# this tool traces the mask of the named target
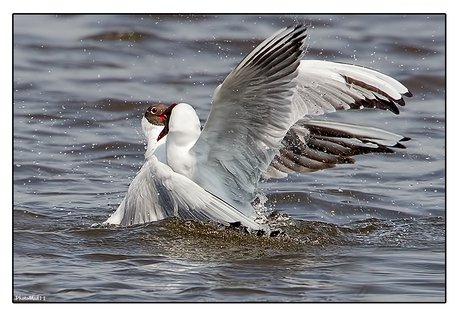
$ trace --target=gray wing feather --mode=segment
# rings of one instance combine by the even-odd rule
[[[252,200],[260,176],[278,173],[303,172],[321,169],[352,161],[349,156],[326,153],[334,148],[345,153],[351,149],[359,148],[363,151],[374,147],[388,152],[388,145],[374,142],[374,138],[361,139],[350,137],[329,137],[314,135],[308,138],[310,145],[302,149],[307,155],[300,156],[294,151],[288,150],[285,141],[292,133],[298,137],[301,133],[313,129],[312,123],[305,125],[295,123],[306,115],[317,115],[339,110],[358,109],[366,107],[384,109],[399,114],[398,106],[404,106],[403,96],[411,96],[410,91],[399,82],[390,77],[367,68],[352,65],[322,61],[299,61],[304,53],[306,34],[306,26],[300,25],[283,29],[257,46],[229,75],[214,93],[212,109],[201,135],[192,150],[196,154],[198,165],[193,178],[200,185],[241,209],[248,206],[247,202]],[[335,124],[334,131],[344,130],[350,132],[351,126],[341,127]],[[322,146],[329,151],[316,150]],[[319,128],[324,132],[327,127],[323,125]]]
[[[261,174],[266,169],[276,153],[286,132],[292,124],[290,120],[291,100],[295,87],[293,80],[297,75],[297,69],[303,56],[307,28],[301,24],[280,31],[260,44],[234,69],[217,89],[214,94],[212,109],[199,139],[192,150],[196,155],[198,164],[193,178],[198,184],[242,209],[253,199],[255,190]]]
[[[297,122],[288,132],[282,142],[283,146],[278,154],[271,163],[266,173],[262,174],[264,178],[282,178],[292,173],[307,173],[334,167],[338,164],[354,163],[352,156],[370,153],[393,153],[393,148],[406,148],[400,143],[410,139],[378,128],[335,122],[303,119]]]

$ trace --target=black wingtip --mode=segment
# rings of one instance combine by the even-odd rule
[[[398,143],[393,146],[391,147],[401,149],[407,149],[405,148],[407,147],[402,144]]]
[[[398,142],[405,142],[411,140],[411,138],[407,137],[403,137],[402,139],[397,142],[399,143],[397,143],[393,146],[391,147],[401,149],[406,149],[406,146]]]
[[[229,223],[230,228],[237,228],[242,226],[241,222],[240,221],[236,221],[236,222]]]
[[[408,97],[410,98],[413,97],[413,94],[408,90],[407,92],[402,95]]]
[[[303,29],[307,30],[310,25],[305,23],[299,22],[295,22],[297,23],[294,23],[288,26],[287,29],[291,28],[294,29]]]

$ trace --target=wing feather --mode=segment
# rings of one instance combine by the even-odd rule
[[[386,75],[368,68],[349,64],[324,61],[303,60],[299,66],[298,75],[295,80],[297,84],[296,92],[293,97],[293,105],[296,109],[294,122],[306,115],[318,115],[339,110],[369,108],[377,108],[385,110],[389,110],[397,114],[399,113],[398,105],[403,106],[405,104],[403,96],[412,97],[411,93],[406,87],[396,80]]]
[[[193,177],[198,184],[240,208],[248,207],[248,203],[253,199],[260,176],[272,160],[286,132],[292,124],[290,120],[291,100],[295,87],[293,80],[297,75],[297,69],[303,55],[307,28],[301,24],[280,31],[257,46],[228,76],[214,93],[212,109],[200,137],[192,150],[197,158],[197,168]]]
[[[282,178],[292,173],[307,173],[334,167],[338,164],[354,163],[352,156],[370,153],[393,153],[393,148],[406,148],[400,142],[410,140],[403,136],[380,129],[358,125],[349,124],[337,122],[302,119],[297,122],[288,132],[282,142],[283,146],[279,154],[275,157],[267,171],[263,176],[265,178]]]
[[[223,200],[202,188],[188,178],[172,171],[170,167],[153,157],[147,160],[129,187],[127,194],[116,211],[106,222],[113,225],[128,226],[164,219],[168,217],[180,217],[186,219],[205,221],[227,224],[238,222],[251,229],[258,230],[263,228],[254,221],[255,217],[246,216]]]
[[[248,210],[248,202],[253,199],[260,176],[268,170],[277,170],[268,164],[283,166],[289,171],[302,172],[331,167],[338,163],[351,162],[352,159],[335,158],[329,153],[327,158],[317,160],[313,157],[299,155],[288,151],[277,156],[281,147],[281,142],[291,127],[300,119],[307,115],[317,115],[338,110],[369,108],[377,108],[399,113],[398,106],[404,106],[403,96],[411,96],[410,91],[395,79],[368,68],[346,64],[321,61],[300,61],[304,53],[307,28],[302,24],[281,30],[260,44],[242,60],[214,92],[212,109],[200,137],[192,149],[198,162],[192,179],[198,184],[242,210]],[[354,147],[351,138],[327,138],[318,135],[312,141],[332,149]],[[364,147],[371,148],[377,145],[367,141]],[[320,153],[304,149],[317,158]],[[290,166],[287,162],[294,162]]]

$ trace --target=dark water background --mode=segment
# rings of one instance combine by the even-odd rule
[[[231,15],[209,16],[96,16],[47,16],[13,16],[14,35],[13,176],[13,240],[14,262],[13,295],[18,300],[30,298],[52,302],[71,301],[143,302],[250,301],[350,302],[359,301],[418,301],[441,302],[445,300],[445,23],[443,15],[278,16]],[[139,120],[149,103],[186,101],[196,107],[201,119],[207,118],[211,93],[235,65],[261,40],[294,21],[311,22],[308,58],[355,63],[382,71],[402,81],[414,94],[399,115],[375,110],[339,112],[320,118],[375,126],[412,138],[406,149],[390,155],[370,155],[359,157],[356,163],[308,175],[295,175],[285,180],[265,182],[261,187],[268,200],[265,207],[287,214],[280,222],[289,237],[260,238],[195,222],[172,219],[124,229],[91,228],[91,224],[103,222],[116,208],[143,161],[144,145]]]

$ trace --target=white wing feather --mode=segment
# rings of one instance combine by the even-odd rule
[[[219,198],[208,192],[186,177],[173,171],[166,165],[158,161],[153,155],[145,163],[130,185],[126,196],[116,211],[105,223],[126,226],[155,221],[174,216],[188,219],[228,224],[238,222],[249,228],[257,230],[262,228],[259,224]]]
[[[404,104],[403,96],[411,97],[412,95],[408,89],[396,80],[379,72],[364,67],[341,63],[323,61],[303,60],[299,66],[298,75],[295,79],[297,85],[295,94],[292,101],[294,109],[292,120],[295,122],[305,115],[318,115],[331,112],[353,108],[358,109],[365,107],[378,108],[388,110],[398,114],[399,110],[396,104],[403,106]]]
[[[294,27],[283,29],[257,46],[228,76],[215,92],[211,111],[201,135],[192,150],[197,159],[197,166],[193,178],[198,184],[242,210],[251,210],[249,203],[253,198],[261,173],[266,169],[276,153],[282,139],[292,123],[290,122],[291,100],[296,85],[291,81],[297,74],[297,69],[304,52],[306,33],[306,27],[299,25]]]
[[[212,109],[200,138],[192,149],[197,158],[197,167],[193,179],[200,185],[241,209],[248,208],[248,202],[252,200],[261,174],[265,172],[280,148],[281,141],[291,127],[300,119],[307,115],[317,115],[342,109],[370,107],[390,110],[399,114],[398,105],[404,105],[403,95],[412,96],[406,87],[390,77],[367,68],[345,64],[321,61],[299,61],[303,54],[306,31],[306,26],[297,26],[282,30],[260,44],[235,68],[215,91]]]

